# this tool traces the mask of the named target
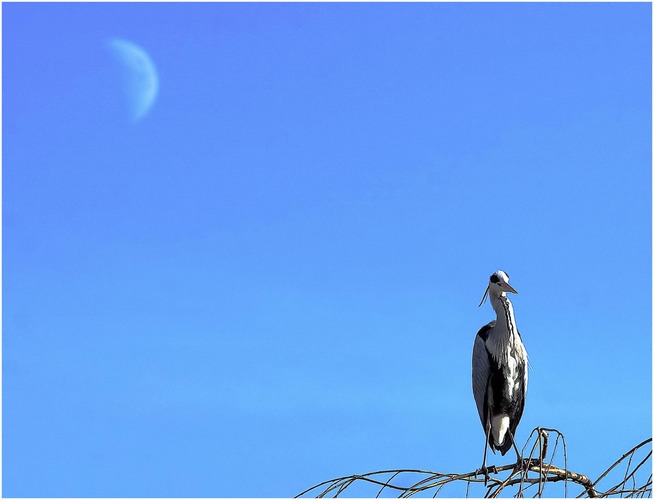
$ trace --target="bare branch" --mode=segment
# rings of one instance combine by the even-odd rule
[[[515,497],[522,497],[529,488],[538,488],[534,496],[542,497],[548,484],[563,482],[564,496],[568,497],[568,482],[583,488],[578,497],[651,497],[652,491],[651,456],[651,438],[630,449],[594,481],[584,474],[567,470],[567,448],[564,435],[555,429],[538,427],[533,430],[522,449],[522,455],[529,448],[529,454],[521,462],[488,468],[495,471],[485,487],[483,475],[477,470],[460,474],[445,473],[416,469],[396,469],[379,471],[358,475],[345,476],[322,482],[300,493],[297,497],[312,496],[321,498],[328,496],[337,497],[348,493],[348,488],[355,483],[374,486],[377,492],[370,495],[361,495],[357,490],[357,496],[379,496],[393,492],[402,498],[426,494],[435,497],[442,493],[448,496],[483,496],[492,498],[512,492]],[[557,452],[563,448],[563,466],[555,465]],[[598,485],[607,483],[612,476],[616,482],[601,490]],[[554,444],[550,446],[550,439],[554,439]]]

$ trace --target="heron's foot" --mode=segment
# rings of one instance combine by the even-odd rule
[[[531,466],[536,466],[540,465],[540,459],[530,458],[519,458],[516,462],[514,468],[514,472],[523,472],[528,471]]]
[[[478,475],[483,474],[484,476],[484,486],[486,486],[490,476],[489,477],[489,472],[493,471],[494,475],[498,473],[496,466],[492,466],[488,467],[484,466],[476,470],[475,475]]]
[[[527,459],[523,459],[523,466],[525,471],[529,469],[531,467],[540,467],[542,466],[542,462],[540,458],[531,458]]]

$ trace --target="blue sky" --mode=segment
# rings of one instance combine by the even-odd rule
[[[331,477],[395,467],[465,473],[481,465],[484,437],[471,393],[470,360],[475,333],[494,316],[489,305],[477,308],[491,272],[504,268],[519,293],[513,300],[517,321],[531,361],[527,406],[516,437],[522,444],[536,425],[558,428],[567,438],[569,467],[594,478],[630,447],[651,436],[651,4],[589,4],[2,4],[3,14],[3,495],[8,496],[290,496]],[[134,98],[107,46],[116,37],[138,45],[148,54],[158,73],[158,95],[146,114],[134,121]],[[509,455],[492,457],[491,463],[509,463]]]

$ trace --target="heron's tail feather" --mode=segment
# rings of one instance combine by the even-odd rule
[[[496,450],[500,452],[503,457],[511,447],[511,439],[509,435],[506,435],[504,441],[500,446],[496,444],[491,435],[490,443],[489,443],[492,451],[495,452]]]

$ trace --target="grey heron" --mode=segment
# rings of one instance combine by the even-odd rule
[[[512,304],[506,294],[518,292],[509,284],[509,276],[504,271],[498,270],[490,276],[489,284],[479,305],[480,307],[488,296],[497,318],[481,328],[475,338],[472,359],[472,385],[474,397],[479,415],[485,434],[484,458],[480,471],[485,477],[485,484],[488,479],[488,471],[486,467],[486,455],[488,446],[493,452],[500,451],[503,456],[513,446],[520,464],[522,460],[514,440],[515,433],[523,412],[528,381],[527,366],[527,354],[517,327]]]

